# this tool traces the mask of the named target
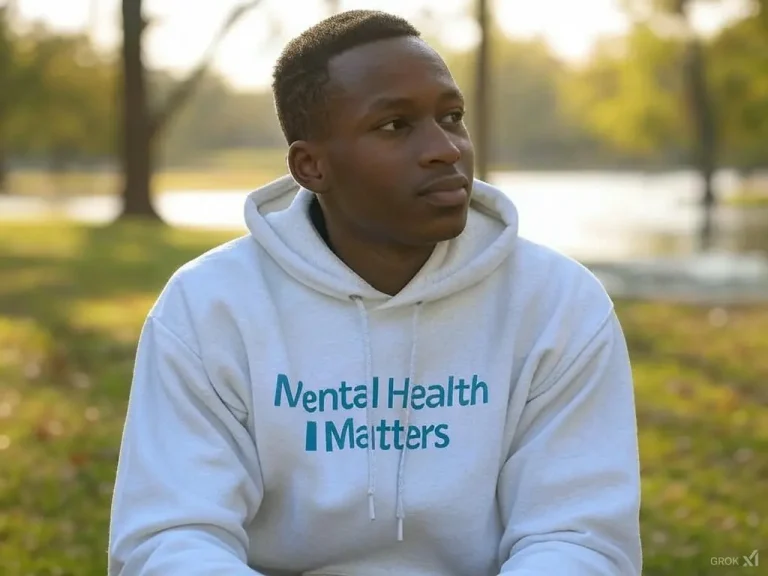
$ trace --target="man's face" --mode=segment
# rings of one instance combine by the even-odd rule
[[[323,195],[324,206],[332,213],[333,219],[374,241],[416,246],[432,244],[458,236],[465,228],[473,175],[473,146],[463,121],[464,100],[443,60],[420,39],[407,37],[376,42],[352,49],[332,59],[329,65],[329,130],[321,145],[328,173],[328,189]]]

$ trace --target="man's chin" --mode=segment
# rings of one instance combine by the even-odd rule
[[[463,233],[467,224],[467,211],[462,213],[444,217],[437,219],[424,227],[423,231],[424,243],[434,244],[455,239]]]

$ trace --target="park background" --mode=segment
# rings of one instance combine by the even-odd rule
[[[0,0],[0,575],[85,576],[105,574],[110,499],[137,338],[146,313],[171,273],[180,265],[217,244],[243,233],[242,204],[246,192],[285,173],[285,149],[269,87],[271,68],[286,40],[330,13],[349,8],[382,8],[410,18],[446,59],[469,102],[468,125],[478,148],[478,174],[501,187],[520,208],[522,234],[577,258],[594,271],[614,296],[630,347],[635,372],[643,480],[642,523],[646,576],[745,575],[743,557],[768,546],[768,227],[768,3],[763,0],[349,0]]]

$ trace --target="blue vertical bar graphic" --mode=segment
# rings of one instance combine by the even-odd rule
[[[306,434],[305,451],[317,451],[317,421],[307,421],[306,430]]]

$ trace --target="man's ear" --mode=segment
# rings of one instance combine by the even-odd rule
[[[289,147],[287,158],[288,166],[291,174],[295,181],[306,189],[317,194],[322,194],[329,189],[330,174],[328,173],[327,166],[317,145],[313,143],[300,140],[292,143]]]

